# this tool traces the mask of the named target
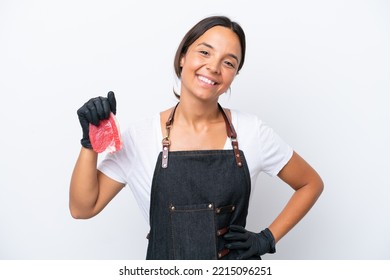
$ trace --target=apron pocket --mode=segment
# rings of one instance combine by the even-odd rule
[[[185,259],[189,260],[202,259],[216,259],[216,232],[214,218],[214,205],[211,203],[203,203],[205,204],[187,205],[170,205],[169,209],[172,234],[173,249],[174,259]]]

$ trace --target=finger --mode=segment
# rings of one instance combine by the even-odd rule
[[[77,110],[77,114],[79,117],[80,118],[88,121],[87,115],[89,112],[89,111],[86,105],[87,103],[84,104],[84,105]]]
[[[243,227],[239,225],[230,225],[229,228],[231,231],[245,233],[246,231],[247,230]]]
[[[223,236],[223,237],[225,240],[232,241],[246,241],[248,237],[247,238],[246,234],[234,232],[230,232],[230,231]]]
[[[246,242],[233,242],[225,244],[225,246],[226,248],[234,250],[239,249],[246,249],[250,248],[250,244],[249,244]]]
[[[107,98],[102,98],[102,106],[104,119],[108,119],[111,112],[110,106],[109,102]]]
[[[89,123],[92,123],[92,116],[90,111],[86,106],[86,109],[84,113],[85,118],[87,121],[89,126]]]
[[[96,108],[93,101],[89,102],[88,102],[86,106],[88,108],[88,112],[86,116],[87,116],[88,121],[94,125],[97,126],[99,125],[99,119],[96,110]]]
[[[115,95],[113,91],[109,91],[107,95],[107,98],[110,105],[111,113],[112,111],[115,116],[116,112],[116,100]]]
[[[83,137],[88,137],[89,131],[90,117],[90,113],[86,105],[83,105],[77,112],[79,120],[83,130]]]
[[[239,255],[238,259],[243,260],[248,259],[254,256],[255,254],[256,256],[256,252],[253,252],[255,251],[250,249],[245,251]]]
[[[106,115],[103,108],[103,103],[102,105],[104,98],[102,97],[101,97],[94,99],[94,102],[93,102],[95,106],[97,115],[99,120],[106,119],[107,119]]]

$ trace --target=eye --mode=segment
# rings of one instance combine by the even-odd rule
[[[200,50],[199,53],[201,53],[201,54],[206,56],[209,55],[209,52],[205,50]]]
[[[225,61],[225,64],[229,67],[235,69],[236,68],[235,64],[229,61]]]

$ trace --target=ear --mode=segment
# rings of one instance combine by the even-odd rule
[[[185,60],[185,55],[182,55],[180,59],[180,67],[183,67]]]

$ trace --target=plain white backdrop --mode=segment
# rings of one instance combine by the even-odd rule
[[[123,131],[132,120],[158,112],[176,104],[171,90],[176,84],[173,72],[173,56],[182,37],[198,20],[210,15],[226,15],[241,24],[247,35],[247,53],[245,65],[233,84],[231,94],[221,98],[221,105],[257,114],[317,170],[325,182],[324,192],[312,210],[277,246],[277,253],[264,258],[273,259],[390,259],[390,184],[388,178],[390,171],[390,109],[390,5],[388,1],[372,0],[363,1],[343,0],[313,1],[306,0],[246,1],[226,0],[200,1],[91,1],[20,1],[0,0],[0,115],[1,119],[0,202],[0,259],[145,259],[148,225],[138,209],[128,186],[97,216],[89,220],[73,220],[68,209],[68,196],[70,176],[80,148],[81,129],[75,111],[92,96],[105,95],[110,90],[115,91],[118,104],[117,117]],[[248,228],[257,231],[267,226],[283,207],[293,191],[278,179],[262,175],[254,188],[248,220]]]

